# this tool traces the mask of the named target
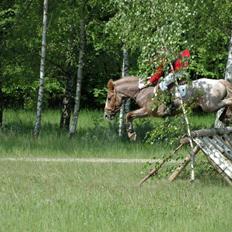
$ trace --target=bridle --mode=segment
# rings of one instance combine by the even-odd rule
[[[105,107],[105,111],[110,112],[111,114],[115,114],[120,110],[121,104],[120,106],[116,106],[116,104],[113,104],[113,107],[109,108]],[[114,91],[113,94],[113,98],[112,97],[111,102],[113,100],[114,102],[112,103],[116,103],[117,99],[117,94],[116,89],[112,90]],[[107,100],[108,102],[108,99]]]
[[[125,94],[125,93],[120,91],[116,91],[116,88],[114,88],[113,93],[113,99],[111,101],[114,99],[114,103],[116,103],[117,99],[118,96],[116,95],[121,94],[123,95],[121,104],[118,106],[115,105],[117,104],[113,104],[113,107],[109,108],[105,107],[105,111],[112,113],[110,114],[115,114],[120,110],[121,106],[125,100],[130,98],[131,99],[135,100],[136,101],[137,96],[140,91],[140,89],[137,90],[134,97],[129,96],[131,95]],[[107,100],[108,102],[108,99]]]

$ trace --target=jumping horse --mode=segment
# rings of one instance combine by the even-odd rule
[[[155,98],[157,91],[161,91],[156,87],[152,86],[139,90],[138,85],[139,77],[130,76],[114,81],[109,79],[107,86],[108,90],[107,97],[105,105],[104,114],[105,119],[111,120],[115,118],[116,113],[120,111],[120,108],[124,100],[128,98],[133,99],[137,103],[138,109],[128,112],[126,116],[126,125],[128,136],[131,140],[136,140],[136,134],[133,128],[133,120],[137,118],[141,118],[150,116],[157,117],[162,117],[166,116],[171,112],[167,112],[165,104],[162,104],[158,107],[154,107],[153,98]],[[185,85],[185,94],[182,98],[184,102],[194,99],[194,107],[199,107],[205,112],[216,112],[221,109],[223,109],[220,115],[220,120],[225,121],[228,117],[226,112],[231,111],[232,107],[232,84],[224,79],[207,79],[205,78],[192,81],[191,84]],[[176,96],[174,101],[176,109],[180,108],[180,97]],[[170,113],[175,115],[177,111],[175,111]]]

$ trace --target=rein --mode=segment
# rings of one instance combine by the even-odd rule
[[[119,93],[123,95],[127,98],[128,98],[132,99],[136,101],[136,100],[138,93],[143,89],[140,89],[136,90],[135,95],[132,97],[127,94],[123,93],[125,92],[117,91],[117,93],[115,88],[114,92],[115,90],[115,94]]]

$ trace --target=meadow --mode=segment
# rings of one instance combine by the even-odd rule
[[[109,231],[136,231],[177,232],[181,231],[192,232],[196,231],[209,232],[229,232],[232,226],[231,217],[232,212],[231,201],[231,188],[220,180],[208,178],[198,180],[193,184],[186,180],[178,180],[171,184],[164,180],[152,180],[145,184],[142,188],[138,187],[138,180],[140,179],[142,166],[137,164],[88,164],[66,163],[43,163],[11,162],[0,162],[0,231],[55,231],[100,231],[104,232]]]
[[[95,111],[83,110],[80,114],[78,126],[78,133],[70,140],[66,131],[59,129],[60,112],[49,110],[44,112],[42,119],[42,129],[39,137],[36,141],[32,135],[35,116],[35,112],[20,110],[6,110],[4,117],[4,124],[0,131],[0,157],[10,156],[14,157],[27,156],[54,157],[95,157],[128,158],[150,158],[154,157],[159,158],[170,152],[174,147],[168,143],[158,143],[151,145],[145,142],[144,139],[146,132],[159,125],[162,119],[152,118],[145,120],[139,120],[135,121],[135,128],[138,134],[138,138],[136,142],[132,143],[124,138],[119,138],[117,134],[117,120],[110,122],[103,119],[103,112],[99,111]],[[213,115],[198,115],[191,117],[191,122],[194,127],[210,127],[213,122]]]
[[[162,172],[164,176],[153,178],[140,187],[138,185],[139,180],[144,176],[149,167],[143,164],[89,164],[69,162],[62,163],[58,162],[46,162],[0,161],[0,231],[120,231],[158,231],[177,232],[181,231],[224,232],[230,231],[232,224],[231,220],[232,208],[230,203],[231,199],[231,188],[208,166],[202,165],[206,160],[202,156],[197,159],[197,180],[193,183],[188,182],[189,174],[187,169],[174,183],[168,183],[166,179],[165,174],[170,165]],[[134,143],[118,138],[116,132],[117,128],[115,122],[109,123],[102,119],[102,112],[85,110],[81,112],[80,117],[78,134],[70,140],[65,132],[58,129],[59,121],[59,111],[45,111],[43,119],[43,129],[38,140],[33,139],[32,133],[34,114],[31,112],[7,110],[5,116],[5,123],[0,133],[1,144],[0,151],[0,157],[67,157],[144,158],[158,158],[170,152],[174,147],[164,143],[150,145],[144,142],[143,137],[148,129],[160,121],[156,119],[151,120],[151,125],[145,121],[138,122],[136,126],[140,138]],[[190,118],[194,126],[200,126],[209,127],[213,121],[213,115],[196,115]]]

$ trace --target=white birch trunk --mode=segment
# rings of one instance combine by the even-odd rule
[[[40,75],[39,86],[37,103],[37,107],[35,124],[34,129],[34,135],[36,138],[39,134],[41,127],[41,117],[42,113],[43,97],[44,88],[45,64],[46,46],[46,40],[47,22],[47,16],[48,4],[48,0],[44,0],[43,17],[43,21],[42,40],[41,54],[40,69]]]
[[[120,137],[122,137],[125,133],[125,128],[126,130],[125,123],[125,114],[129,111],[130,105],[130,101],[129,99],[125,101],[121,107],[119,117],[119,128],[118,132]],[[125,78],[123,77],[128,76],[129,62],[127,49],[123,48],[123,57],[122,74],[122,78]]]
[[[228,58],[225,72],[225,79],[231,82],[232,84],[232,34],[231,36],[229,46]]]
[[[79,58],[77,76],[76,90],[75,103],[74,108],[72,126],[71,124],[69,132],[70,136],[72,136],[76,132],[78,124],[79,113],[80,107],[81,88],[81,87],[83,76],[84,57],[85,43],[85,24],[83,19],[81,19],[80,22],[80,45]]]

